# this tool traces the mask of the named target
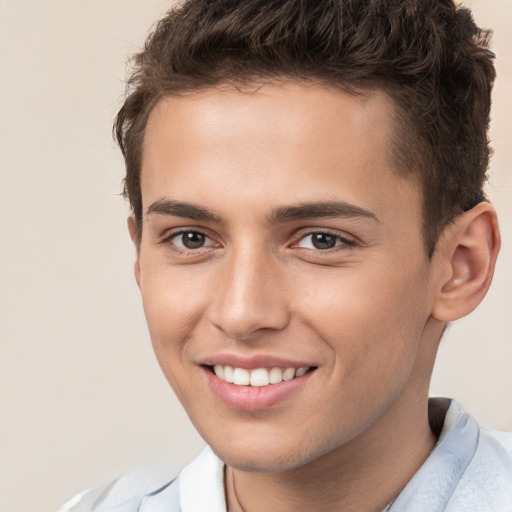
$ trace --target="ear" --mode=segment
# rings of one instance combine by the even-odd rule
[[[130,237],[135,247],[136,251],[136,258],[134,264],[134,273],[137,284],[140,289],[140,264],[139,259],[141,238],[140,227],[133,215],[128,217],[127,222]]]
[[[433,317],[444,322],[450,322],[466,315],[473,311],[484,298],[489,288],[493,275],[496,261],[500,246],[500,233],[496,213],[491,204],[483,202],[456,218],[445,230],[440,238],[436,252],[433,257],[437,259],[436,264],[440,270],[438,279],[436,283],[436,298],[432,314]]]

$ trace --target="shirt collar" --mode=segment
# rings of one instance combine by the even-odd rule
[[[213,452],[210,447],[206,447],[197,458],[182,471],[179,477],[180,500],[182,512],[195,512],[199,511],[218,512],[226,512],[226,505],[224,491],[224,464]],[[201,481],[201,485],[197,484]]]
[[[399,512],[413,510],[417,512],[435,512],[444,510],[446,505],[471,461],[477,449],[479,436],[479,427],[473,418],[467,414],[458,402],[452,400],[444,418],[443,426],[437,444],[425,462],[409,482],[390,507],[390,512]],[[442,406],[441,399],[432,400],[433,405]]]

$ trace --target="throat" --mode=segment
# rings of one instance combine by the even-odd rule
[[[247,512],[242,505],[238,496],[236,488],[235,473],[233,469],[228,466],[225,466],[224,471],[225,495],[225,499],[227,507],[227,512]]]

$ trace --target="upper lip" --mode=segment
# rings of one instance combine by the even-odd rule
[[[206,358],[202,361],[202,365],[211,366],[219,365],[224,366],[229,366],[239,368],[243,368],[248,370],[260,368],[270,368],[274,367],[285,368],[300,368],[316,366],[310,362],[294,360],[277,356],[261,354],[250,356],[243,356],[236,354],[218,354]]]

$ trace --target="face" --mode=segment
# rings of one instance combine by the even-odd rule
[[[254,92],[243,92],[227,87],[162,100],[152,112],[147,126],[141,179],[144,216],[136,270],[152,341],[160,366],[199,432],[225,462],[241,469],[261,471],[283,470],[300,467],[366,436],[398,411],[397,402],[414,408],[420,394],[426,395],[433,351],[425,348],[434,345],[428,328],[431,306],[431,265],[426,257],[421,232],[421,204],[417,184],[397,176],[391,151],[392,104],[385,94],[371,91],[359,98],[319,86],[291,84],[267,85]]]

